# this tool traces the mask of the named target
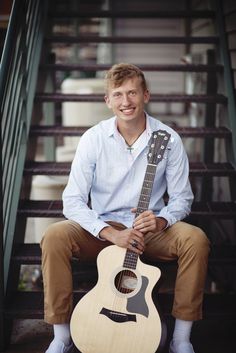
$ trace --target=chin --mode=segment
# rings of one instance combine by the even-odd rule
[[[130,115],[120,115],[119,118],[126,121],[135,120],[136,118],[136,116],[132,115],[128,116]]]

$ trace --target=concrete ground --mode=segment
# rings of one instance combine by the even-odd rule
[[[51,325],[46,324],[43,320],[32,320],[28,319],[26,320],[15,320],[12,334],[11,343],[10,347],[5,351],[8,353],[44,353],[52,337],[52,329]]]

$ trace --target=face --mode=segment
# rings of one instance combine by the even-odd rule
[[[145,118],[144,109],[144,105],[149,102],[150,95],[148,90],[144,91],[141,85],[141,79],[137,77],[134,78],[125,80],[122,85],[118,87],[110,87],[107,96],[105,96],[105,101],[108,107],[112,109],[113,113],[117,116],[118,120],[129,122],[130,121],[136,121]]]

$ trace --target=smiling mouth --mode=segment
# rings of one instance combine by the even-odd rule
[[[133,107],[134,108],[130,108],[126,109],[128,108],[124,109],[121,109],[121,112],[125,114],[130,114],[134,112],[135,108]]]

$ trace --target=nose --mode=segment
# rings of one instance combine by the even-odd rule
[[[128,94],[124,94],[122,97],[122,105],[125,106],[129,106],[130,104],[130,100]]]

